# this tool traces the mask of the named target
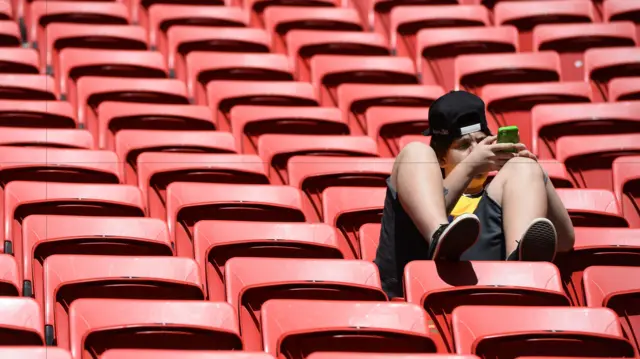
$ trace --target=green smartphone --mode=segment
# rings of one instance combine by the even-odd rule
[[[498,130],[497,143],[519,143],[520,141],[519,130],[517,126],[507,126],[505,127],[500,127]],[[515,152],[515,150],[510,150],[507,152]]]

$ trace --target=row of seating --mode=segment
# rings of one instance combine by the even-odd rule
[[[103,351],[134,340],[134,347],[162,347],[169,349],[263,350],[290,358],[303,358],[328,342],[318,339],[347,335],[362,336],[365,342],[338,342],[337,350],[362,351],[352,345],[375,345],[373,352],[441,352],[509,356],[525,350],[527,338],[508,338],[516,328],[557,342],[551,350],[583,355],[596,350],[600,356],[625,357],[634,356],[634,346],[622,337],[636,338],[638,268],[588,266],[583,275],[584,300],[587,307],[605,307],[609,309],[568,308],[571,302],[564,292],[559,270],[550,263],[489,262],[436,263],[432,261],[413,261],[405,270],[406,303],[387,302],[374,263],[359,260],[251,258],[231,258],[224,265],[225,284],[222,296],[206,293],[196,262],[188,258],[147,256],[52,255],[44,260],[42,289],[34,286],[36,299],[1,297],[2,325],[12,329],[11,338],[22,345],[54,345],[70,349],[75,359],[96,357]],[[573,347],[574,336],[563,331],[581,331],[580,337],[589,332],[617,338],[581,338],[589,344]],[[2,269],[10,274],[11,256],[1,255]],[[157,336],[165,332],[176,333],[157,345]],[[490,334],[491,341],[480,347],[477,339]],[[515,346],[501,349],[501,340],[514,341]],[[428,317],[434,321],[436,335],[428,328]],[[4,289],[10,289],[10,278],[5,274]],[[561,332],[546,335],[538,331]],[[188,340],[181,333],[192,333]],[[519,306],[506,309],[498,305]],[[467,305],[484,305],[481,309]],[[5,290],[4,295],[16,295]]]

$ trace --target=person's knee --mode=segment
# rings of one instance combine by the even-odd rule
[[[418,165],[422,166],[430,164],[439,167],[439,163],[436,155],[433,149],[429,146],[420,142],[413,142],[406,145],[397,156],[394,164],[391,178],[393,186],[397,188],[396,181],[399,175],[399,172],[410,173]]]
[[[416,161],[414,160],[425,161],[423,160],[432,161],[437,161],[437,157],[433,149],[429,146],[423,143],[419,142],[411,142],[404,147],[398,155],[396,160],[409,160]]]
[[[509,178],[514,176],[521,177],[526,177],[532,180],[543,179],[543,171],[541,167],[538,162],[532,159],[524,157],[515,157],[509,160],[498,173],[505,175]]]
[[[487,191],[490,197],[499,204],[502,205],[502,195],[506,184],[511,182],[520,184],[525,183],[530,183],[537,180],[544,181],[544,173],[538,162],[529,158],[519,157],[515,157],[509,160],[500,170],[488,186]]]

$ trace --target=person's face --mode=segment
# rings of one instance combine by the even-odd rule
[[[448,150],[443,160],[442,166],[445,171],[445,175],[447,175],[461,162],[468,156],[478,143],[479,143],[488,136],[485,133],[480,131],[462,136],[453,141]],[[484,181],[488,174],[483,174],[476,177],[473,181],[471,185],[475,182]]]

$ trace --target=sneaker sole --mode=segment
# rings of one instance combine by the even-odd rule
[[[446,231],[440,238],[436,249],[434,252],[433,260],[457,261],[464,252],[476,243],[480,230],[480,224],[476,216],[468,215],[461,218],[459,217]]]
[[[555,258],[557,242],[557,235],[554,227],[550,221],[545,219],[540,219],[533,222],[523,236],[520,245],[520,254],[519,256],[521,261],[546,261],[551,262]]]

